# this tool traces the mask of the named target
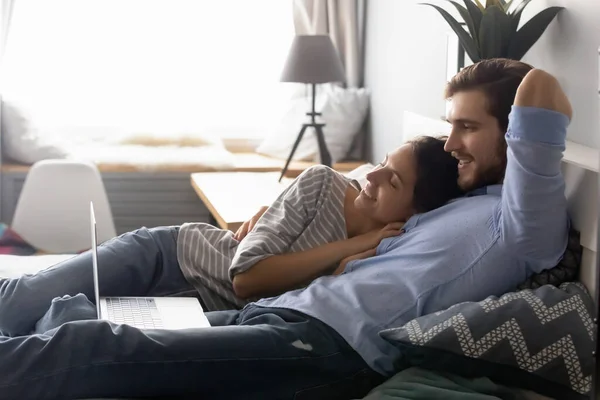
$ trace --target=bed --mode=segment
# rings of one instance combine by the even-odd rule
[[[28,256],[6,255],[0,255],[0,278],[16,278],[24,274],[32,274],[68,259],[74,256],[73,254],[61,254],[53,255],[38,255]]]
[[[521,387],[515,388],[508,385],[498,384],[493,380],[484,377],[474,378],[464,378],[457,374],[431,371],[418,365],[409,365],[395,376],[371,392],[365,399],[370,400],[410,400],[434,398],[459,399],[517,399],[542,400],[550,398]],[[581,153],[566,153],[563,165],[563,172],[566,182],[566,193],[573,227],[580,232],[580,242],[583,248],[579,281],[589,292],[591,296],[595,296],[598,213],[597,195],[598,191],[598,170],[597,153],[595,162],[581,162]],[[34,273],[71,257],[71,254],[55,255],[23,256],[0,255],[0,277],[16,277],[26,273]],[[439,390],[446,390],[446,392],[435,392]],[[437,394],[443,397],[431,397]]]

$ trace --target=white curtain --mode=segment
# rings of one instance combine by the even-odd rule
[[[35,120],[37,125],[56,128],[46,132],[72,132],[73,139],[88,135],[105,136],[111,132],[131,131],[136,133],[169,132],[179,136],[197,132],[218,137],[260,137],[268,126],[270,112],[284,104],[280,99],[288,89],[278,81],[294,32],[291,0],[26,0],[20,0],[12,18],[11,35],[5,57],[7,98],[24,108]]]
[[[1,111],[2,99],[2,95],[3,67],[3,57],[4,55],[10,27],[12,12],[14,6],[15,0],[2,0],[0,12],[1,12],[0,19],[0,164],[2,161],[2,148],[1,144],[2,132],[2,115]],[[0,186],[0,211],[2,208],[2,192]],[[0,222],[2,217],[0,214]]]
[[[361,88],[364,83],[364,44],[365,4],[364,0],[293,0],[294,23],[296,34],[329,34],[340,55],[346,74],[346,87],[351,88]],[[367,136],[363,126],[355,138],[348,155],[348,159],[364,159],[367,145]]]
[[[329,34],[341,57],[346,73],[346,86],[351,87],[361,87],[363,83],[363,68],[364,0],[294,0],[294,25],[297,34],[306,34],[310,35],[321,34]]]
[[[6,46],[11,20],[13,7],[14,7],[15,0],[2,0],[1,16],[0,25],[1,29],[0,34],[0,63],[3,57]]]

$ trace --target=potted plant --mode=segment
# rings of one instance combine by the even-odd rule
[[[466,53],[474,63],[483,59],[496,58],[508,58],[516,60],[520,60],[537,41],[554,18],[565,7],[548,7],[533,17],[519,28],[522,12],[531,0],[522,0],[519,4],[514,4],[514,0],[486,0],[485,6],[478,0],[464,0],[464,6],[452,0],[447,0],[457,9],[464,22],[460,23],[451,14],[441,7],[430,3],[422,3],[435,8],[448,23],[458,37],[459,41]],[[462,27],[466,25],[468,32]]]

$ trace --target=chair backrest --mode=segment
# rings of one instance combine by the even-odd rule
[[[72,253],[88,249],[91,245],[89,205],[93,200],[96,214],[99,243],[116,236],[116,231],[111,210],[101,176],[96,166],[92,163],[70,160],[46,160],[34,163],[27,176],[17,204],[11,227],[27,242],[40,250],[51,253]]]

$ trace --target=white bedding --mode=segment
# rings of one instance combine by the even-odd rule
[[[25,274],[32,274],[70,258],[74,257],[74,254],[60,254],[58,255],[48,255],[26,256],[0,255],[0,278],[15,278]]]

